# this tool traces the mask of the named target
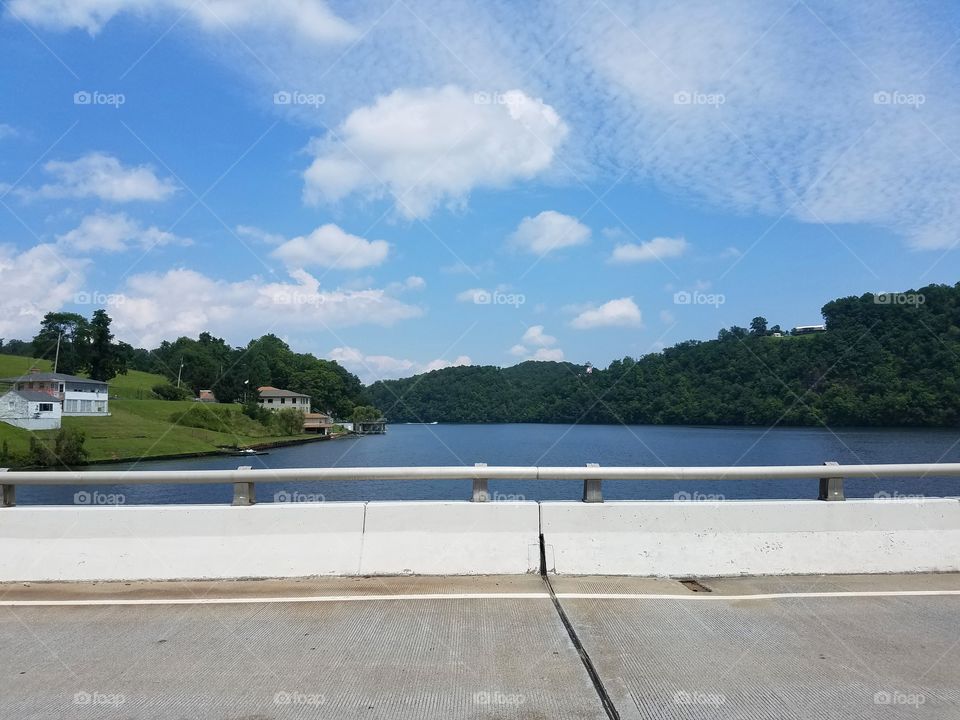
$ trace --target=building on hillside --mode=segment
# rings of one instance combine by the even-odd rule
[[[793,328],[792,333],[794,335],[801,335],[822,332],[826,332],[826,326],[823,324],[813,325],[797,326]]]
[[[334,424],[331,415],[324,413],[305,413],[304,420],[304,432],[316,433],[320,435],[330,435]]]
[[[62,409],[61,404],[53,397],[47,393],[34,390],[10,390],[0,397],[0,421],[21,428],[29,430],[46,430],[57,429],[61,428]]]
[[[47,394],[60,404],[63,416],[109,416],[109,406],[108,383],[61,373],[43,372],[32,370],[26,374],[18,377],[0,378],[0,383],[10,384],[14,392],[33,391]]]
[[[206,390],[202,389],[199,391],[198,400],[201,402],[216,403],[217,399],[214,394],[212,390]]]
[[[258,405],[272,411],[283,409],[298,409],[306,413],[310,411],[311,403],[311,398],[307,395],[283,389],[279,389],[271,386],[258,387]]]

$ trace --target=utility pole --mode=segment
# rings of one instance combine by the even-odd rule
[[[177,387],[179,390],[181,383],[181,377],[182,371],[184,364],[183,357],[181,357],[181,362],[178,370]]]
[[[55,357],[55,361],[53,371],[55,373],[57,372],[58,362],[59,358],[60,346],[62,335],[62,330],[58,335]]]

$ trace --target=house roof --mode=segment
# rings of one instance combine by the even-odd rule
[[[23,390],[19,391],[12,391],[12,393],[28,401],[37,402],[54,402],[58,401],[55,397],[47,393],[33,390]]]
[[[46,372],[28,373],[15,377],[0,378],[0,382],[11,383],[38,381],[50,381],[73,382],[102,385],[107,386],[106,382],[60,373]]]
[[[264,386],[257,389],[260,397],[310,397],[309,395],[298,393],[284,389],[280,389],[270,386]]]

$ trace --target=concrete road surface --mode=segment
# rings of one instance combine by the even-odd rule
[[[0,718],[13,720],[69,718],[337,719],[576,718],[960,718],[960,575],[699,579],[700,586],[668,579],[550,577],[556,600],[541,577],[311,579],[298,581],[0,585]]]

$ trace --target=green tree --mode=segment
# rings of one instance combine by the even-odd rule
[[[759,336],[763,336],[767,334],[767,319],[761,316],[758,316],[753,318],[750,324],[750,330],[752,335]]]
[[[75,374],[85,369],[88,365],[90,337],[90,326],[86,319],[78,313],[52,312],[46,314],[41,322],[40,330],[32,342],[37,357],[56,362],[58,373]],[[59,355],[57,350],[59,340]]]
[[[132,347],[126,343],[114,343],[110,327],[112,320],[102,308],[93,313],[89,326],[89,332],[90,342],[88,352],[87,367],[90,378],[107,382],[118,374],[126,374],[133,351]]]

